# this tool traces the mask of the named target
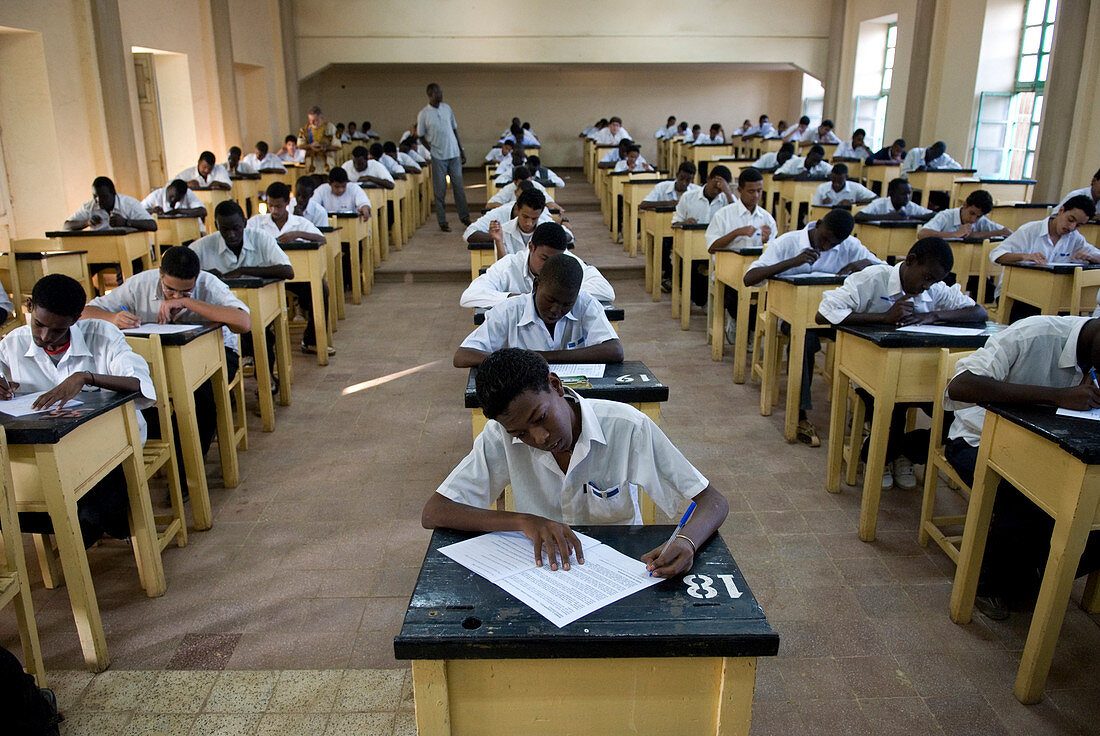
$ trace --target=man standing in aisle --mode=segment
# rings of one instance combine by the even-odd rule
[[[308,174],[326,173],[337,165],[336,154],[341,148],[335,125],[330,122],[326,121],[319,106],[312,106],[307,112],[308,122],[300,128],[297,140],[297,148],[302,149],[306,152],[306,162]]]
[[[462,166],[467,160],[457,134],[457,125],[451,107],[444,102],[441,87],[434,82],[427,86],[428,104],[418,114],[417,127],[421,140],[431,153],[433,163],[432,174],[435,208],[438,223],[442,231],[450,232],[446,217],[445,204],[448,175],[453,189],[455,202],[461,222],[465,225],[470,225],[470,217],[465,194],[462,175]]]

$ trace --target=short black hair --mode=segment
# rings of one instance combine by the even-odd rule
[[[269,146],[267,142],[261,140],[256,143],[255,148],[261,152],[266,155],[269,151]]]
[[[234,145],[229,148],[229,154],[237,154],[238,156],[242,154],[242,149],[238,146]]]
[[[892,145],[897,145],[903,148],[906,148],[906,141],[903,139],[899,138],[894,141]]]
[[[821,124],[822,126],[827,127],[831,129],[835,127],[833,121],[830,119],[824,119]]]
[[[520,180],[523,180],[531,178],[531,171],[524,165],[514,166],[511,178],[513,182]]]
[[[843,175],[844,177],[848,177],[849,170],[845,163],[836,163],[831,170],[831,174]]]
[[[815,144],[809,149],[808,153],[815,153],[824,156],[825,152],[824,148],[821,145]]]
[[[216,158],[213,152],[207,150],[200,153],[198,160],[200,162],[206,162],[212,166],[216,164]]]
[[[994,201],[988,191],[980,189],[972,192],[965,200],[965,206],[973,206],[978,207],[981,211],[982,215],[986,215],[990,213],[994,205]]]
[[[541,165],[541,161],[539,157],[535,155],[527,156],[527,164],[529,169],[533,172],[538,169]]]
[[[220,217],[230,217],[234,215],[239,215],[244,221],[246,218],[243,210],[237,202],[233,200],[224,200],[217,205],[214,210],[214,216],[215,220]]]
[[[708,178],[719,177],[723,179],[729,184],[732,180],[732,175],[728,167],[721,165],[716,165],[711,168],[709,173]]]
[[[843,240],[850,236],[854,228],[854,218],[850,211],[846,209],[832,209],[819,221],[819,225],[824,225],[834,237]]]
[[[620,151],[624,150],[628,150],[633,144],[634,146],[634,141],[628,138],[622,138],[617,145]]]
[[[697,169],[694,163],[690,161],[685,161],[680,164],[678,168],[678,172],[685,172],[689,173],[693,178],[696,173]]]
[[[196,252],[189,247],[181,246],[171,246],[162,253],[160,267],[161,272],[171,277],[188,280],[197,278],[201,270],[199,257]]]
[[[315,179],[311,176],[307,175],[299,178],[295,184],[295,191],[299,192],[307,190],[312,194],[316,190],[317,184]]]
[[[35,283],[30,298],[32,306],[41,308],[53,314],[70,318],[75,321],[79,319],[85,306],[87,298],[82,285],[70,276],[55,273],[45,275]]]
[[[927,263],[934,262],[943,267],[946,272],[950,272],[954,264],[953,252],[947,241],[939,237],[927,237],[919,240],[909,249],[908,257],[913,257],[917,263]]]
[[[810,119],[808,116],[802,115],[799,120],[799,124],[805,125],[809,125],[810,123]]]
[[[287,135],[284,139],[284,143],[294,141],[296,144],[297,140],[297,136],[290,134],[291,135]]]
[[[516,183],[516,196],[518,199],[519,193],[532,190],[536,188],[534,182],[530,179],[526,179]]]
[[[289,201],[291,194],[291,189],[285,182],[276,181],[269,185],[266,190],[266,195],[269,200],[273,198],[276,199],[285,200]]]
[[[349,182],[347,171],[341,167],[334,167],[329,173],[329,178],[330,182],[343,183]]]
[[[1061,208],[1065,210],[1075,209],[1083,211],[1086,215],[1088,219],[1092,219],[1096,213],[1096,209],[1095,204],[1089,195],[1077,195],[1068,199]]]
[[[115,186],[113,182],[109,177],[103,176],[99,176],[94,179],[92,185],[93,190],[103,186],[108,187],[112,193],[117,194]]]
[[[396,153],[397,149],[396,143],[392,141],[386,141],[382,146],[384,153]]]
[[[370,146],[369,151],[370,156],[375,159],[380,159],[384,152],[383,145],[379,143],[375,143]]]
[[[631,153],[636,152],[640,154],[641,150],[641,146],[636,144],[631,144],[627,150],[628,154]]]
[[[1096,173],[1092,176],[1093,180],[1100,179],[1100,169],[1098,169]]]
[[[365,146],[359,145],[353,148],[352,153],[353,158],[362,157],[369,157],[369,150]]]
[[[791,141],[787,141],[783,143],[782,142],[779,152],[788,152],[793,154],[795,149],[794,145]]]
[[[544,222],[536,227],[529,243],[534,246],[547,246],[559,251],[566,251],[568,247],[569,239],[564,227],[556,222]]]
[[[538,277],[539,284],[549,285],[554,284],[572,292],[579,292],[583,277],[583,269],[578,259],[566,253],[562,252],[554,255],[547,259],[542,268]]]
[[[738,183],[739,187],[743,186],[747,183],[754,182],[763,181],[763,175],[757,168],[750,166],[741,171],[738,177]]]
[[[909,184],[908,180],[904,178],[900,177],[896,177],[889,182],[887,186],[887,194],[888,196],[894,192],[898,188],[903,185]]]
[[[622,122],[621,118],[614,116],[609,119],[608,124],[614,123],[618,122],[621,126]]]
[[[526,207],[540,213],[545,209],[546,205],[545,195],[539,190],[532,186],[532,188],[521,193],[517,197],[515,203],[517,211],[521,207]]]
[[[515,398],[526,391],[540,393],[549,391],[549,365],[543,357],[534,352],[518,348],[505,348],[489,354],[477,369],[476,378],[476,394],[483,413],[489,419],[494,419],[504,412]]]
[[[188,189],[187,184],[181,179],[173,179],[165,188],[166,192],[170,190],[175,190],[181,197],[185,196]]]

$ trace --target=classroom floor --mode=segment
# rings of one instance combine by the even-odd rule
[[[50,681],[67,716],[61,734],[415,734],[408,663],[393,660],[392,647],[430,534],[418,524],[422,503],[470,447],[470,414],[460,401],[467,373],[449,366],[454,349],[472,327],[471,312],[456,305],[468,278],[468,255],[452,208],[450,235],[439,232],[433,217],[382,267],[373,294],[348,309],[336,335],[337,354],[324,369],[308,356],[296,355],[292,406],[278,408],[276,432],[264,435],[252,416],[249,451],[240,454],[241,485],[224,490],[216,464],[209,466],[215,523],[211,531],[191,533],[189,547],[164,551],[168,593],[153,600],[142,595],[128,545],[105,541],[89,552],[113,665],[98,677],[85,672],[65,589],[44,590],[29,544],[36,607]],[[643,291],[639,259],[632,261],[608,237],[591,187],[575,169],[560,195],[578,240],[577,254],[608,272],[627,316],[620,329],[628,358],[642,360],[672,389],[660,422],[671,439],[729,499],[730,514],[721,531],[781,641],[779,656],[759,660],[751,734],[1093,734],[1100,719],[1100,619],[1070,604],[1043,701],[1029,708],[1015,701],[1012,688],[1030,616],[1022,612],[999,624],[976,614],[972,624],[957,627],[946,615],[954,565],[936,548],[923,549],[915,542],[920,492],[889,491],[883,497],[877,542],[858,541],[859,491],[848,486],[835,496],[824,491],[825,449],[785,443],[781,411],[760,417],[758,384],[734,385],[729,350],[723,363],[711,362],[700,309],[685,333],[670,316],[668,296],[655,305]],[[13,615],[0,615],[0,644],[19,653]],[[814,382],[815,424],[828,424],[824,383]],[[483,201],[483,187],[469,184],[470,201]]]

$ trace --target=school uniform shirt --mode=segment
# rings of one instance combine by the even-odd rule
[[[305,158],[305,149],[296,149],[293,155],[285,151],[280,151],[277,155],[282,162],[287,163],[304,164]]]
[[[803,134],[800,139],[803,143],[826,144],[840,144],[841,142],[838,136],[832,131],[828,131],[824,134],[819,134],[817,128],[810,126]]]
[[[1086,187],[1069,192],[1054,209],[1056,213],[1061,207],[1065,205],[1068,200],[1076,196],[1084,196],[1095,202],[1094,204],[1100,205],[1100,200],[1093,200],[1091,186],[1086,186]]]
[[[725,140],[723,135],[719,134],[713,137],[708,134],[702,134],[694,141],[693,145],[724,144]],[[732,134],[735,136],[743,135],[740,131],[736,131]]]
[[[1022,224],[1018,229],[991,250],[989,258],[994,264],[1000,256],[1010,253],[1023,254],[1041,252],[1050,263],[1063,263],[1070,262],[1077,251],[1084,250],[1091,255],[1100,256],[1100,250],[1088,243],[1081,233],[1075,230],[1064,235],[1055,243],[1050,236],[1048,228],[1050,218]]]
[[[861,210],[861,214],[876,215],[885,215],[899,213],[909,217],[926,216],[934,213],[930,210],[920,205],[910,201],[899,210],[894,208],[893,204],[889,196],[877,198],[867,205]]]
[[[247,220],[245,235],[245,249],[249,247],[249,231],[257,231],[265,233],[275,240],[275,247],[286,263],[277,259],[273,262],[263,262],[256,264],[246,264],[263,266],[270,265],[289,265],[289,258],[278,245],[277,237],[290,232],[304,232],[314,235],[322,235],[321,231],[306,217],[293,214],[292,210],[287,212],[287,220],[281,228],[275,223],[271,213],[258,213]],[[268,248],[266,241],[262,247]],[[262,255],[275,255],[270,252]],[[242,258],[246,250],[242,249]]]
[[[737,229],[751,225],[756,231],[753,236],[739,236],[730,243],[730,247],[737,248],[762,244],[761,227],[770,226],[772,237],[778,232],[775,220],[765,208],[758,206],[750,213],[738,197],[733,202],[721,208],[713,215],[705,234],[706,243],[708,248],[718,239]]]
[[[338,196],[333,192],[330,183],[325,183],[316,188],[311,202],[315,201],[329,213],[338,212],[357,211],[364,206],[370,207],[369,199],[361,187],[349,183],[345,190],[344,194]]]
[[[387,169],[392,174],[399,174],[404,175],[406,172],[403,166],[394,158],[388,154],[383,154],[379,160]]]
[[[427,163],[428,159],[421,155],[419,151],[415,148],[410,148],[408,154],[401,154],[411,157],[416,163],[418,167],[422,166],[422,165]]]
[[[838,324],[853,313],[881,313],[889,311],[893,303],[905,295],[900,278],[900,269],[904,262],[900,262],[892,266],[882,263],[864,269],[848,276],[840,287],[825,292],[822,297],[818,312],[832,324]],[[911,298],[914,313],[925,313],[940,310],[948,311],[973,307],[977,303],[964,293],[958,284],[949,287],[942,281],[934,284],[927,290]]]
[[[430,104],[421,109],[417,118],[417,129],[420,135],[426,139],[434,154],[442,160],[446,160],[460,157],[460,149],[456,135],[457,125],[452,109],[447,103],[441,102],[438,107],[434,107]]]
[[[670,139],[676,135],[677,127],[674,123],[674,125],[660,128],[655,132],[654,137],[657,139]]]
[[[372,159],[368,159],[367,168],[361,171],[355,168],[354,160],[350,160],[344,163],[342,167],[348,174],[349,182],[359,183],[359,178],[365,176],[371,176],[391,182],[395,181],[389,170],[379,161]]]
[[[156,323],[161,303],[165,300],[161,287],[159,269],[150,269],[136,274],[124,281],[122,285],[105,294],[90,301],[89,305],[111,312],[129,311],[144,322]],[[192,292],[192,298],[212,305],[236,308],[248,313],[248,309],[220,279],[205,271],[200,271]],[[185,308],[174,318],[174,323],[203,325],[208,323],[207,319]],[[238,335],[223,325],[222,329],[224,346],[239,352]]]
[[[673,518],[694,497],[707,488],[710,482],[691,465],[650,418],[625,403],[581,397],[566,387],[566,399],[580,406],[581,426],[566,472],[562,472],[550,453],[532,447],[509,435],[497,421],[490,420],[475,441],[473,448],[436,490],[453,501],[480,508],[491,508],[506,486],[512,485],[516,512],[534,514],[567,524],[637,523],[641,516],[635,488],[640,486],[662,511]]]
[[[314,197],[311,197],[303,211],[302,216],[316,227],[326,227],[329,225],[328,212],[317,201]],[[288,209],[293,213],[296,206],[296,199],[292,197],[288,204]]]
[[[420,166],[416,160],[407,153],[401,152],[399,151],[397,155],[397,163],[402,166],[403,171],[405,166],[415,168],[418,173],[420,170]]]
[[[785,138],[798,130],[799,126],[798,124],[794,124],[785,129],[782,133],[781,137]],[[807,132],[812,129],[808,128],[803,132]],[[802,136],[796,136],[796,138],[800,140]]]
[[[551,186],[558,187],[565,187],[565,181],[551,169],[541,166],[532,173],[534,179],[542,181],[549,181]]]
[[[703,192],[704,188],[700,186],[696,189],[690,189],[679,198],[672,220],[672,224],[681,223],[693,218],[697,224],[707,224],[719,210],[730,203],[723,192],[719,192],[712,200],[707,200]]]
[[[868,260],[875,264],[885,263],[869,250],[855,236],[850,236],[835,247],[819,253],[817,260],[810,264],[801,264],[782,272],[782,275],[790,275],[816,273],[823,274],[835,274],[852,262],[863,260]],[[811,248],[809,234],[816,222],[801,230],[785,233],[768,243],[760,257],[749,266],[749,270],[761,267],[773,266],[794,257],[803,251]]]
[[[872,156],[872,152],[865,146],[853,147],[850,141],[842,141],[832,155],[835,158],[852,158],[865,159]]]
[[[753,163],[753,167],[760,169],[772,169],[778,166],[778,152],[765,152]]]
[[[514,202],[509,202],[496,207],[483,215],[469,225],[463,233],[463,239],[468,241],[474,232],[490,233],[491,222],[506,223],[513,219],[512,211]],[[547,208],[544,208],[537,221],[536,226],[545,222],[554,222]],[[572,241],[572,234],[566,229],[568,237]]]
[[[15,308],[10,298],[6,289],[1,283],[0,286],[0,309],[1,309],[11,315],[15,313]]]
[[[522,146],[540,146],[538,139],[529,131],[525,131],[522,137]],[[502,142],[515,142],[515,138],[509,130],[502,138]]]
[[[278,156],[269,152],[262,160],[254,153],[250,153],[242,158],[241,163],[251,167],[254,171],[258,172],[262,170],[271,169],[284,173],[287,171]]]
[[[519,228],[517,216],[505,222],[501,225],[504,250],[506,254],[525,252],[533,236],[534,231],[526,233]]]
[[[113,212],[117,212],[126,218],[132,220],[153,221],[153,218],[140,201],[130,196],[116,193]],[[110,213],[97,204],[97,200],[94,198],[83,203],[79,209],[68,218],[68,220],[90,221],[93,216],[97,216],[101,219],[99,223],[88,228],[92,230],[106,229],[110,227],[109,221]]]
[[[523,294],[508,298],[486,313],[485,320],[462,342],[461,347],[490,353],[503,348],[510,347],[539,351],[568,350],[596,345],[618,338],[606,317],[603,305],[587,292],[580,291],[572,309],[556,323],[552,335],[536,311],[533,294]]]
[[[224,165],[219,164],[215,164],[212,168],[209,175],[205,177],[201,176],[198,171],[197,166],[186,169],[177,174],[173,179],[180,179],[187,183],[194,181],[198,181],[201,188],[209,188],[212,183],[217,182],[227,185],[231,187],[232,183],[228,171]]]
[[[1061,388],[1076,386],[1082,382],[1083,376],[1077,362],[1077,345],[1081,329],[1090,318],[1073,316],[1050,316],[1042,315],[1023,319],[990,336],[983,347],[957,362],[955,376],[967,371],[976,375],[1010,383]],[[954,411],[954,419],[949,429],[950,439],[963,439],[972,447],[979,446],[986,410],[979,406],[963,402],[952,401],[945,392],[943,399],[945,410]]]
[[[491,149],[484,159],[486,163],[493,163],[503,161],[503,154],[500,147],[496,147]]]
[[[253,166],[240,159],[235,170],[231,168],[227,161],[224,166],[231,178],[235,175],[254,175],[260,173]]]
[[[529,250],[504,256],[489,267],[485,273],[478,276],[463,293],[460,299],[460,306],[492,308],[505,301],[512,294],[526,294],[532,292],[534,277],[529,268]],[[581,264],[583,273],[581,290],[588,293],[601,302],[612,302],[615,297],[614,289],[596,268],[586,263],[570,251],[565,251],[569,256],[574,258]]]
[[[140,204],[148,213],[158,207],[165,213],[171,213],[178,209],[191,209],[204,207],[202,202],[192,190],[188,189],[180,201],[173,205],[168,201],[166,191],[167,187],[161,187],[153,190]]]
[[[960,212],[962,208],[953,208],[939,211],[923,227],[938,232],[953,232],[958,230],[962,225]],[[1003,229],[1003,226],[991,220],[987,216],[983,216],[970,226],[973,232],[991,232]]]
[[[621,159],[618,149],[611,149],[604,154],[600,159],[600,163],[612,163],[620,161]]]
[[[138,379],[139,395],[132,405],[137,412],[137,422],[142,443],[147,440],[147,427],[140,410],[156,405],[157,398],[146,361],[135,353],[126,342],[125,335],[113,323],[98,319],[83,319],[70,326],[70,346],[55,365],[44,349],[35,345],[29,324],[20,326],[4,337],[0,344],[0,366],[6,379],[19,383],[20,392],[49,391],[75,373],[86,371],[96,374]],[[98,391],[102,389],[86,386],[82,391]]]
[[[666,180],[658,183],[642,201],[655,202],[673,202],[678,200],[682,194],[675,189],[676,180]],[[684,193],[690,192],[695,189],[701,189],[701,186],[696,184],[689,184]]]
[[[635,163],[634,172],[652,170],[652,168],[642,156],[639,156]],[[628,162],[624,159],[620,159],[616,164],[613,170],[616,172],[628,171]]]
[[[848,180],[839,192],[834,190],[832,182],[825,182],[816,189],[811,202],[812,205],[829,206],[837,204],[842,201],[847,200],[853,203],[858,201],[871,199],[875,197],[874,192],[855,181]]]
[[[803,157],[793,156],[774,172],[777,175],[800,175],[804,174],[811,177],[826,177],[831,173],[832,165],[824,160],[821,161],[811,169],[806,169]]]
[[[502,186],[511,181],[512,174],[514,166],[511,156],[501,160],[501,161],[494,170],[493,177],[498,186]]]
[[[907,177],[907,174],[918,169],[925,164],[924,159],[926,147],[915,147],[906,154],[901,165],[900,172],[900,176]],[[928,169],[962,169],[961,164],[945,153],[926,165]]]
[[[611,134],[610,127],[607,127],[597,132],[594,139],[597,145],[617,145],[622,139],[627,138],[633,140],[628,131],[622,126],[617,134]]]
[[[869,157],[868,160],[893,162],[894,160],[891,154],[891,146],[886,146],[881,148]],[[904,159],[904,152],[903,154],[903,161]]]
[[[432,159],[432,154],[428,150],[422,143],[418,141],[417,146],[417,152],[421,158],[425,160],[425,162],[430,162]]]
[[[581,135],[587,138],[591,138],[597,131],[597,127],[593,125],[585,128],[581,131]]]
[[[743,126],[739,127],[732,132],[731,136],[743,136],[747,135],[749,131],[753,129],[753,126]],[[708,136],[702,136],[705,137],[710,137]]]
[[[513,182],[504,186],[492,197],[488,200],[487,204],[501,205],[502,204],[510,204],[514,202],[516,198],[516,184]],[[549,194],[543,186],[536,181],[532,180],[533,187],[542,192],[548,201],[550,200]]]
[[[367,140],[370,136],[359,130],[358,130],[350,136],[354,140]]]

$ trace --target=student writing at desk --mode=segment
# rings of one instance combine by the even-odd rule
[[[406,157],[419,169],[429,161],[418,151],[418,140],[416,136],[409,136],[398,143],[398,160],[403,163],[406,161]]]
[[[291,198],[288,206],[294,214],[305,218],[318,228],[329,226],[328,214],[325,208],[313,197],[316,189],[315,179],[311,176],[304,176],[295,183],[295,196]]]
[[[690,571],[697,550],[717,529],[728,513],[727,500],[692,466],[649,418],[625,403],[583,398],[562,384],[541,356],[524,350],[505,349],[488,356],[478,370],[477,395],[488,423],[467,455],[425,503],[421,522],[426,529],[443,527],[471,531],[521,531],[534,542],[535,563],[540,566],[545,551],[551,570],[569,570],[571,554],[580,565],[584,562],[583,549],[569,526],[579,524],[628,524],[640,521],[638,486],[668,515],[675,517],[691,500],[697,504],[694,513],[666,549],[657,548],[641,556],[653,576],[670,577]],[[515,497],[515,512],[496,511],[492,505],[509,484]]]
[[[776,178],[786,177],[803,179],[817,177],[825,177],[829,175],[832,169],[831,165],[824,161],[824,149],[819,145],[812,145],[804,159],[794,155],[775,171]]]
[[[775,127],[770,124],[768,115],[763,114],[759,116],[757,125],[751,127],[742,133],[742,139],[747,140],[755,137],[766,138],[773,138],[778,137]]]
[[[497,259],[501,258],[507,254],[521,252],[527,248],[537,225],[553,221],[546,207],[546,200],[542,192],[535,188],[533,182],[521,182],[518,195],[514,203],[502,205],[493,209],[468,226],[463,235],[469,244],[494,242]]]
[[[392,141],[388,141],[381,145],[383,151],[381,161],[392,174],[399,175],[414,174],[419,173],[420,169],[418,165],[406,156],[406,161],[399,160],[401,155],[396,144]]]
[[[735,198],[730,186],[732,179],[731,171],[725,165],[716,165],[709,169],[707,179],[703,186],[686,192],[679,198],[672,220],[672,228],[684,225],[709,224],[716,213],[724,207],[734,202]],[[691,282],[691,299],[697,306],[705,306],[707,298],[707,280],[705,272],[694,271]],[[667,239],[662,244],[662,290],[664,290],[665,273],[671,276],[672,266],[671,261],[672,239]],[[672,285],[669,277],[669,291]],[[691,266],[686,262],[684,268]]]
[[[654,135],[654,139],[669,139],[675,136],[677,127],[676,125],[677,121],[676,116],[669,116],[666,122],[666,126],[657,129]]]
[[[869,267],[848,277],[842,286],[823,294],[816,319],[819,324],[867,324],[906,325],[985,321],[986,310],[960,290],[959,285],[947,286],[944,281],[954,264],[950,245],[941,238],[930,237],[917,241],[903,261],[892,266],[884,264]],[[882,488],[897,487],[906,491],[917,487],[911,464],[925,462],[928,443],[927,432],[908,439],[904,436],[905,415],[909,405],[897,404],[891,420]],[[870,395],[859,389],[858,394],[871,406],[872,402]],[[869,407],[868,416],[874,411]]]
[[[640,210],[654,209],[660,205],[675,202],[686,192],[695,189],[701,189],[699,185],[692,183],[696,172],[694,163],[687,161],[681,163],[678,168],[676,178],[672,180],[658,182],[638,205]]]
[[[901,164],[906,156],[906,140],[898,138],[891,145],[885,146],[878,151],[868,157],[866,161],[867,165]]]
[[[517,190],[521,183],[530,182],[531,186],[540,192],[549,201],[549,195],[544,186],[533,179],[530,169],[525,165],[517,165],[511,171],[511,181],[500,189],[496,194],[487,201],[487,205],[499,205],[511,203],[517,198]]]
[[[347,173],[350,183],[369,183],[387,189],[393,189],[395,185],[393,176],[387,168],[380,162],[370,157],[368,148],[364,146],[355,146],[352,152],[352,158],[341,166]]]
[[[864,129],[858,128],[853,133],[850,141],[845,141],[840,143],[834,153],[834,158],[843,158],[866,159],[873,155],[869,149],[865,146],[865,137],[866,133]]]
[[[267,142],[260,140],[255,145],[254,152],[247,155],[242,159],[242,163],[246,164],[253,170],[260,173],[285,173],[286,169],[279,157],[269,152],[269,146]]]
[[[487,163],[498,163],[511,157],[514,147],[513,143],[509,141],[503,141],[498,146],[494,146],[485,157],[484,161]]]
[[[908,180],[898,177],[891,180],[887,186],[887,195],[874,200],[853,216],[856,222],[865,222],[885,220],[916,220],[927,221],[934,215],[932,211],[911,201],[912,188]]]
[[[329,176],[329,182],[322,184],[316,188],[313,197],[328,213],[341,212],[357,212],[363,221],[369,220],[371,216],[371,208],[369,200],[365,192],[358,186],[349,186],[349,179],[347,171],[339,166],[331,170]]]
[[[800,142],[803,136],[808,132],[810,123],[810,117],[803,115],[796,124],[791,126],[785,130],[782,135],[782,140],[794,143]]]
[[[746,286],[756,286],[772,276],[811,273],[847,275],[883,262],[851,235],[854,225],[853,218],[847,210],[837,209],[829,212],[820,220],[810,224],[804,229],[783,234],[766,247],[761,257],[751,264],[743,279]],[[801,394],[796,435],[798,440],[813,447],[820,447],[820,440],[813,425],[808,418],[808,413],[812,408],[811,388],[816,355],[821,349],[820,337],[813,331],[807,331],[805,341],[805,348],[801,378]]]
[[[616,148],[606,152],[601,158],[599,163],[605,164],[608,163],[616,163],[626,158],[630,148],[634,143],[630,138],[624,138],[618,141]]]
[[[259,173],[254,167],[247,163],[242,158],[242,149],[237,146],[232,146],[228,151],[226,163],[223,165],[230,175],[247,176],[255,175]]]
[[[830,172],[830,181],[819,186],[816,190],[811,201],[811,205],[822,206],[847,206],[868,203],[875,199],[875,193],[856,181],[848,180],[848,167],[841,163],[833,166]]]
[[[293,135],[289,135],[285,138],[283,147],[277,154],[280,160],[285,163],[289,163],[301,165],[304,164],[306,151],[297,147],[297,137]]]
[[[33,403],[36,408],[60,407],[84,390],[107,390],[122,393],[139,392],[133,411],[153,406],[157,399],[146,361],[134,353],[117,327],[102,320],[80,320],[86,297],[82,286],[68,275],[48,274],[36,283],[26,304],[31,316],[29,324],[19,327],[0,340],[0,399],[10,400],[16,392],[46,392]],[[122,539],[129,537],[128,504],[125,475],[118,465],[77,502],[78,519],[85,547],[89,547],[105,534]],[[19,514],[23,533],[51,534],[53,530],[48,513]],[[138,411],[137,421],[143,443],[147,436],[147,425]]]
[[[154,190],[140,203],[150,214],[159,215],[167,214],[201,218],[205,218],[207,213],[206,208],[198,198],[187,186],[186,182],[180,179],[175,179],[165,186]]]
[[[1068,200],[1050,217],[1021,225],[1019,229],[993,248],[989,256],[992,263],[1003,264],[1022,262],[1033,262],[1039,264],[1072,262],[1100,263],[1100,250],[1088,243],[1077,229],[1082,224],[1093,218],[1097,212],[1090,196],[1078,195]]]
[[[93,198],[85,203],[64,222],[64,230],[83,230],[87,228],[98,230],[110,228],[131,228],[143,231],[157,231],[157,223],[139,201],[130,196],[117,194],[112,179],[100,175],[93,180]]]
[[[628,147],[626,158],[617,162],[613,170],[616,172],[647,172],[654,171],[653,167],[641,156],[641,148],[637,144],[633,144]]]
[[[822,144],[840,144],[841,142],[834,132],[834,124],[832,120],[828,119],[824,119],[820,125],[815,129],[804,131],[800,139],[799,146],[808,146]]]
[[[203,151],[200,155],[196,166],[180,172],[173,178],[185,181],[190,189],[212,189],[231,190],[232,182],[225,167],[216,163],[215,155],[210,151]]]
[[[583,271],[581,289],[602,302],[614,301],[615,295],[614,289],[598,270],[567,251],[569,236],[562,226],[552,221],[537,226],[526,250],[504,256],[491,265],[485,273],[478,276],[463,293],[460,299],[460,306],[492,308],[510,297],[532,292],[534,279],[538,277],[543,266],[549,258],[559,253],[564,253],[581,263]]]
[[[753,163],[753,167],[762,170],[774,170],[784,165],[794,154],[794,144],[790,142],[784,142],[778,151],[770,151],[763,154]]]
[[[1058,205],[1063,206],[1072,198],[1076,196],[1086,196],[1090,198],[1096,208],[1100,209],[1100,168],[1092,177],[1090,186],[1089,186],[1069,192]]]
[[[603,306],[591,295],[580,290],[584,272],[579,260],[562,252],[547,259],[533,283],[533,293],[510,297],[487,313],[485,321],[466,338],[456,352],[453,361],[454,367],[476,367],[491,353],[504,347],[518,347],[539,352],[546,360],[569,363],[620,363],[623,359],[622,345],[607,319]]]
[[[693,145],[722,144],[726,142],[726,139],[723,127],[718,123],[713,123],[709,129],[709,133],[699,136],[694,140]],[[744,135],[745,131],[751,129],[751,122],[746,119],[744,127],[733,132],[735,136]]]
[[[987,216],[992,210],[994,204],[991,196],[986,190],[974,190],[967,198],[962,207],[943,210],[935,214],[917,234],[918,238],[936,237],[943,238],[964,238],[971,237],[976,233],[982,233],[983,237],[1008,236],[1012,234],[1011,230],[991,220]]]
[[[946,153],[946,144],[941,140],[925,148],[917,146],[907,152],[901,165],[900,174],[904,177],[912,171],[927,170],[962,169],[961,164]]]
[[[622,127],[622,120],[618,117],[611,117],[605,127],[595,133],[593,139],[599,145],[614,145],[619,143],[622,139],[631,137],[628,131]]]
[[[558,188],[566,186],[564,180],[550,168],[541,165],[541,159],[537,156],[533,155],[528,157],[526,164],[535,182],[540,184],[545,187],[550,186]]]
[[[1100,408],[1100,393],[1090,373],[1100,365],[1100,319],[1071,316],[1035,316],[1022,320],[991,336],[983,348],[957,362],[955,378],[948,384],[943,406],[955,412],[944,449],[946,457],[966,484],[972,484],[986,409],[975,405],[980,402],[1003,402],[1050,405],[1079,411]],[[1005,480],[998,488],[978,586],[977,608],[995,621],[1007,618],[1011,607],[1022,607],[1035,601],[1045,568],[1054,520]],[[1094,531],[1090,535],[1077,569],[1078,577],[1100,568],[1100,534]]]

